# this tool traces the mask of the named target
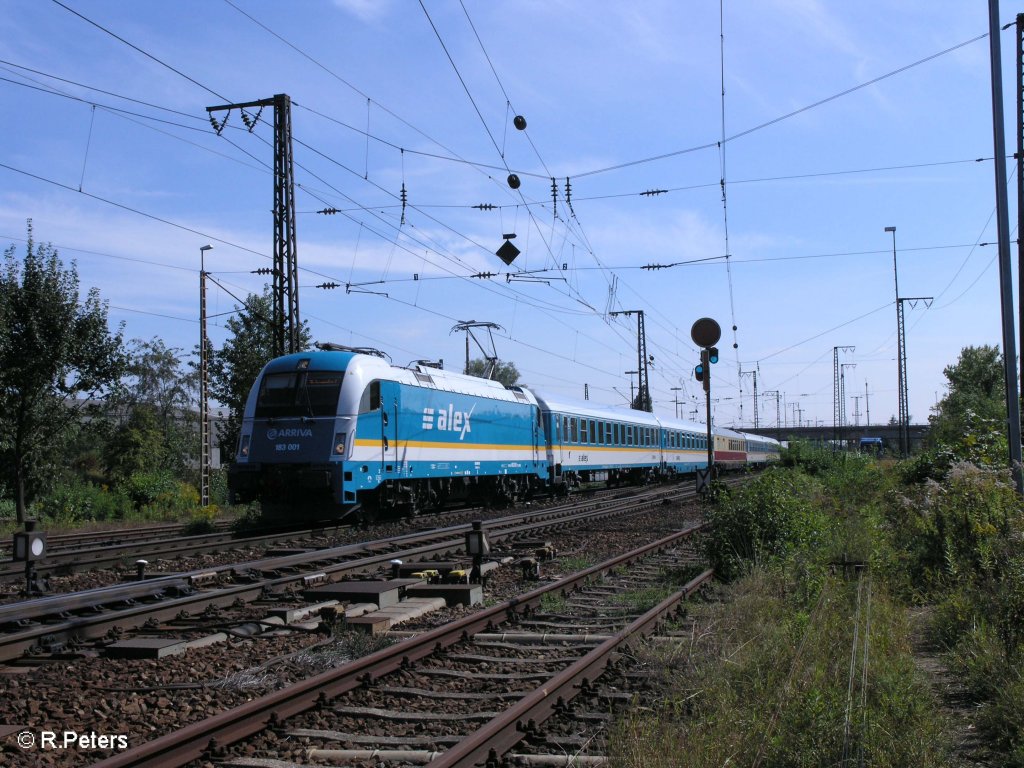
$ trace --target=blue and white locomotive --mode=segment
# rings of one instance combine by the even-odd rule
[[[497,382],[426,367],[398,368],[373,355],[334,350],[302,352],[275,359],[266,365],[250,392],[244,413],[237,456],[229,472],[229,486],[239,501],[261,499],[265,509],[300,507],[307,514],[334,516],[361,506],[372,516],[377,512],[410,512],[460,498],[507,501],[522,497],[547,482],[547,471],[538,403],[528,392],[507,389]]]
[[[542,491],[556,493],[598,483],[609,485],[689,474],[707,465],[706,428],[702,425],[550,395],[425,366],[395,367],[373,354],[332,346],[277,358],[266,364],[253,386],[246,403],[237,454],[228,474],[229,487],[236,501],[260,500],[269,517],[338,518],[358,509],[367,518],[413,513],[459,500],[481,503],[508,503]]]

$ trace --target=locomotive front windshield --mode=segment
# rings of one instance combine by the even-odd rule
[[[255,418],[309,417],[330,416],[336,415],[343,373],[328,371],[296,371],[267,374],[262,380],[257,398],[255,413]]]

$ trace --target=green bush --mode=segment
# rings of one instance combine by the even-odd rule
[[[940,482],[947,476],[951,468],[957,461],[955,454],[947,448],[941,446],[923,452],[914,457],[899,464],[899,472],[903,483],[908,485],[921,484],[929,480]]]
[[[753,564],[787,555],[795,548],[822,541],[829,522],[816,501],[821,485],[802,472],[772,468],[737,489],[729,489],[707,513],[710,530],[704,539],[707,556],[719,579],[729,581],[741,575]]]
[[[866,457],[862,457],[858,454],[852,454],[846,451],[814,446],[805,441],[791,441],[788,446],[781,451],[779,465],[785,467],[798,468],[810,475],[815,476],[822,475],[843,467],[849,462],[867,462]]]
[[[124,519],[131,509],[131,502],[120,492],[77,479],[70,479],[57,484],[45,495],[35,500],[29,514],[40,520],[46,520],[63,525],[70,525],[81,522]]]
[[[996,747],[1007,754],[1004,765],[1010,768],[1024,768],[1024,675],[1019,666],[1003,669],[1000,684],[990,700],[982,707],[979,719],[980,726],[993,740]]]
[[[1024,506],[1004,472],[961,463],[952,466],[942,483],[929,480],[902,493],[894,492],[890,495],[886,524],[894,548],[905,553],[903,564],[909,580],[925,595],[941,594],[952,585],[999,577],[1001,544],[1024,530]]]
[[[177,479],[170,470],[158,470],[156,471],[138,472],[130,476],[119,486],[122,493],[130,500],[131,510],[125,517],[137,520],[178,520],[195,511],[199,505],[198,491],[192,486]]]
[[[196,535],[212,533],[215,531],[214,520],[220,509],[215,505],[210,505],[200,508],[191,514],[188,521],[184,527],[183,533],[186,535]]]

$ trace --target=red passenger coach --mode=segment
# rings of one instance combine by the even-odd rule
[[[745,435],[735,431],[723,428],[716,428],[714,435],[714,461],[718,471],[725,471],[743,469],[747,461],[747,444]]]

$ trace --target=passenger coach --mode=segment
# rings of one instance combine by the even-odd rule
[[[745,435],[734,430],[716,427],[713,434],[714,446],[714,461],[718,471],[730,471],[745,468],[747,459],[747,443]]]
[[[552,483],[559,489],[567,491],[573,488],[593,483],[606,483],[610,485],[643,480],[657,472],[661,467],[660,424],[653,414],[634,410],[624,411],[531,390],[541,408]]]
[[[755,466],[763,466],[769,463],[776,461],[780,458],[781,444],[776,440],[767,437],[751,434],[747,434],[747,460],[750,465]]]
[[[665,470],[667,474],[690,474],[707,466],[707,438],[705,425],[674,419],[660,419],[662,434],[662,447]]]

